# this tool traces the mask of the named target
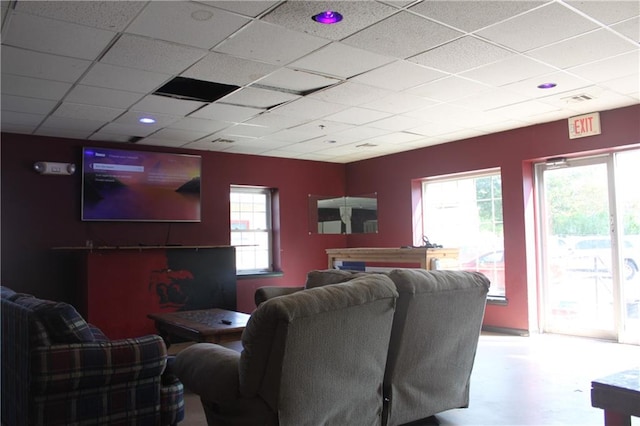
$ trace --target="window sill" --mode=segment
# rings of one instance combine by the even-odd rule
[[[235,275],[238,280],[249,279],[266,278],[281,277],[285,274],[281,271],[270,271],[268,272],[254,272],[244,273],[240,272]]]
[[[508,305],[508,300],[503,296],[488,296],[487,299],[487,304],[490,305],[497,305],[504,306]]]

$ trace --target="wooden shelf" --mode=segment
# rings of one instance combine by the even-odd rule
[[[419,247],[417,248],[355,248],[325,249],[328,256],[328,268],[334,268],[335,261],[356,261],[386,263],[412,263],[419,264],[422,269],[430,269],[432,259],[437,259],[441,261],[441,268],[452,269],[457,269],[457,264],[459,256],[459,249],[453,248],[431,248]]]

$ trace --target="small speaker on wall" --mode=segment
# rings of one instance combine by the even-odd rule
[[[36,162],[34,165],[34,170],[41,174],[46,175],[71,175],[75,172],[76,168],[75,164],[71,163],[47,162]]]

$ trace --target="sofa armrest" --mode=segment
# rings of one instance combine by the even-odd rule
[[[37,394],[65,392],[131,381],[136,381],[151,377],[158,377],[158,383],[165,368],[167,354],[166,347],[161,337],[156,335],[149,335],[144,337],[103,342],[97,342],[66,344],[39,347],[31,352],[31,369],[32,389]]]
[[[185,387],[206,401],[215,402],[227,402],[236,400],[239,396],[239,376],[238,367],[241,353],[216,344],[204,343],[198,343],[184,349],[177,354],[175,363],[173,367],[176,374]],[[213,379],[215,376],[215,385]]]
[[[291,294],[304,289],[304,286],[290,287],[267,286],[265,287],[261,287],[256,290],[254,296],[254,300],[256,307],[265,301],[275,297],[287,295]]]

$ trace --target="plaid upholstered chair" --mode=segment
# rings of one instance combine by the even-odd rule
[[[2,426],[42,425],[174,425],[184,418],[183,386],[180,381],[167,371],[167,354],[165,344],[159,336],[151,335],[133,339],[109,340],[100,330],[86,322],[71,305],[39,299],[30,295],[16,293],[6,287],[1,287],[2,353]]]

